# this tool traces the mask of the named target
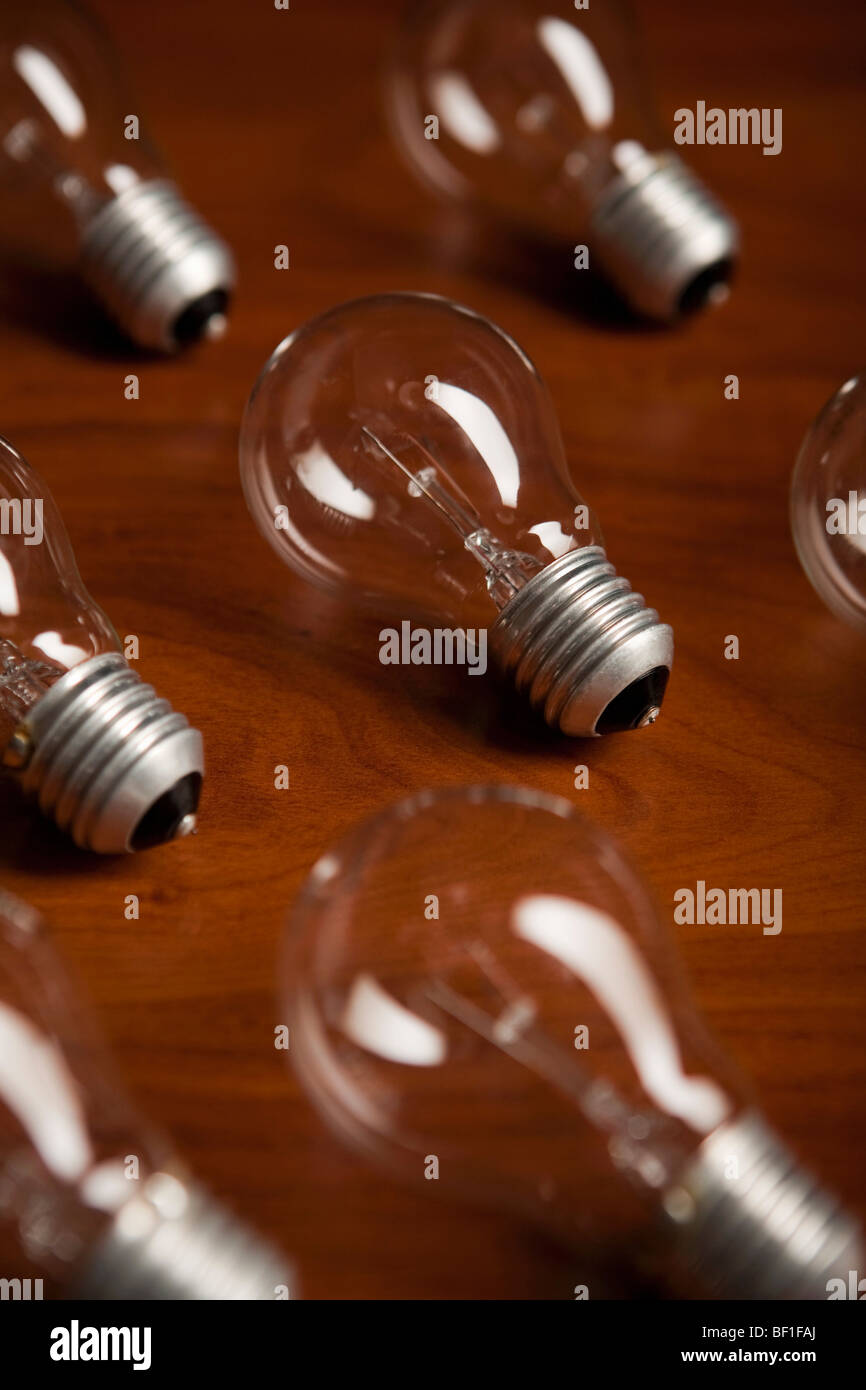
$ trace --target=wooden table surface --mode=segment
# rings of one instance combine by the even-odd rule
[[[154,131],[188,196],[232,242],[241,271],[229,336],[175,361],[140,360],[89,314],[75,291],[8,269],[0,293],[0,427],[44,475],[60,503],[87,585],[121,632],[140,635],[140,672],[204,731],[208,769],[198,835],[139,857],[105,860],[80,854],[22,801],[10,781],[0,788],[0,869],[5,884],[49,915],[64,953],[82,976],[132,1091],[216,1191],[297,1257],[308,1297],[570,1298],[580,1258],[503,1217],[452,1208],[393,1186],[328,1135],[274,1049],[276,954],[289,902],[316,856],[362,816],[423,785],[484,781],[521,782],[569,797],[622,840],[644,871],[712,1029],[755,1080],[770,1118],[825,1181],[865,1215],[863,832],[866,804],[865,645],[819,602],[798,566],[788,528],[788,480],[804,430],[825,399],[863,362],[866,10],[855,0],[640,4],[664,124],[682,104],[784,108],[784,152],[770,159],[753,147],[694,148],[690,160],[741,221],[745,251],[731,300],[673,331],[642,330],[576,300],[573,275],[559,275],[418,191],[391,147],[380,116],[377,67],[399,0],[293,0],[289,13],[238,2],[110,6],[102,0]],[[546,736],[492,699],[490,684],[439,670],[407,671],[401,683],[377,661],[367,625],[283,568],[255,531],[238,490],[237,431],[243,405],[264,358],[288,331],[341,299],[394,288],[442,292],[493,317],[529,351],[552,390],[576,480],[601,517],[610,557],[675,628],[677,658],[662,717],[654,728],[580,746]],[[673,925],[673,892],[702,878],[708,885],[782,887],[784,930]],[[126,372],[140,373],[140,400],[123,399]],[[589,763],[590,789],[574,791],[572,768]],[[274,790],[275,764],[289,764],[291,790]],[[276,244],[290,246],[291,270],[274,270]],[[723,398],[726,374],[740,376],[740,400]],[[124,920],[124,898],[139,895],[140,921]],[[727,635],[739,636],[740,660],[724,659]]]

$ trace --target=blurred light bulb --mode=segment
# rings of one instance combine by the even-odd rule
[[[795,543],[801,563],[816,592],[834,612],[862,631],[866,631],[866,378],[862,374],[850,378],[825,405],[803,441],[794,472],[791,495],[791,520]]]
[[[190,1178],[166,1139],[139,1118],[120,1085],[111,1062],[39,917],[32,909],[0,889],[0,1218],[14,1223],[25,1253],[75,1297],[87,1299],[272,1299],[292,1289],[292,1271],[280,1255],[243,1226]]]
[[[39,807],[83,848],[108,853],[142,849],[193,832],[203,775],[202,736],[127,665],[111,622],[83,587],[59,512],[46,485],[11,445],[0,437],[0,760],[18,775],[26,791],[38,797]]]
[[[77,247],[83,277],[128,335],[143,347],[172,351],[202,337],[221,334],[235,274],[229,249],[183,200],[145,139],[125,138],[137,111],[117,81],[118,59],[90,16],[62,0],[12,0],[0,17],[0,186],[8,209],[10,200],[27,199],[27,237],[56,239],[59,229],[65,248]]]
[[[356,601],[442,613],[462,629],[489,631],[494,657],[551,725],[570,735],[600,734],[652,723],[658,714],[673,656],[672,632],[609,565],[595,519],[570,484],[559,430],[546,389],[531,362],[513,340],[483,317],[436,295],[392,294],[362,299],[334,308],[285,339],[265,366],[245,412],[240,441],[241,476],[248,506],[260,530],[284,561],[312,583]]]
[[[301,891],[290,918],[281,978],[291,1029],[291,1057],[315,1104],[343,1138],[409,1181],[450,1195],[521,1208],[578,1243],[602,1236],[611,1249],[628,1249],[659,1214],[677,1253],[707,1291],[732,1297],[825,1297],[828,1277],[863,1267],[859,1230],[854,1221],[805,1174],[750,1103],[743,1083],[705,1035],[682,985],[645,887],[613,841],[558,798],[507,786],[426,791],[367,821],[319,860]],[[436,1159],[437,1182],[423,1181]]]
[[[640,313],[665,321],[724,294],[738,246],[737,228],[723,209],[666,144],[644,94],[629,22],[620,4],[599,0],[578,11],[564,0],[431,0],[411,6],[399,39],[387,82],[388,106],[396,138],[417,173],[447,195],[474,202],[562,248],[586,241],[621,294]]]

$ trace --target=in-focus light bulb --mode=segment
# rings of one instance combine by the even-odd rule
[[[435,295],[390,294],[345,303],[307,324],[281,343],[264,368],[245,412],[240,441],[241,476],[248,506],[261,531],[284,561],[313,583],[353,600],[376,603],[406,621],[414,611],[435,609],[453,627],[487,631],[494,657],[551,725],[570,735],[600,734],[652,723],[658,714],[673,657],[672,632],[608,563],[596,521],[571,485],[559,430],[546,389],[529,359],[511,338],[480,315]]]
[[[281,977],[291,1028],[293,1061],[315,1104],[344,1140],[420,1188],[523,1209],[573,1241],[624,1249],[647,1236],[646,1217],[659,1216],[674,1249],[705,1292],[740,1298],[827,1297],[827,1280],[863,1267],[859,1227],[802,1169],[751,1103],[745,1085],[708,1039],[681,984],[669,948],[643,885],[615,842],[558,798],[510,786],[426,791],[367,821],[324,855],[312,870],[291,912]]]
[[[63,0],[11,0],[0,16],[0,184],[4,201],[27,199],[27,235],[38,245],[43,231],[56,242],[60,214],[65,248],[79,254],[83,277],[127,334],[141,346],[170,352],[202,337],[216,337],[224,330],[234,271],[230,250],[184,201],[144,138],[126,138],[136,131],[137,107],[124,92],[117,79],[118,59],[91,18]]]
[[[791,495],[791,523],[797,551],[804,570],[818,594],[835,613],[866,633],[866,376],[860,374],[849,379],[825,405],[803,441],[794,472]]]
[[[191,1178],[163,1135],[141,1120],[120,1085],[112,1063],[37,913],[0,889],[0,1218],[13,1223],[25,1253],[74,1297],[86,1299],[262,1300],[288,1296],[294,1282],[291,1268],[280,1255],[242,1225]]]
[[[679,158],[668,149],[644,94],[629,20],[616,0],[596,0],[579,11],[567,0],[425,0],[410,7],[387,78],[388,105],[396,137],[417,173],[443,193],[475,203],[575,255],[572,248],[585,242],[630,306],[645,315],[665,321],[724,294],[739,243],[736,225]]]
[[[130,668],[122,654],[117,633],[83,586],[57,506],[44,483],[9,442],[0,438],[0,762],[18,775],[26,791],[37,798],[41,809],[83,848],[109,853],[143,849],[193,832],[204,768],[202,736]]]

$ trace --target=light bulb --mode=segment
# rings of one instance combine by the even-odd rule
[[[86,1299],[271,1299],[290,1294],[294,1275],[282,1256],[245,1228],[192,1179],[164,1136],[140,1119],[116,1077],[112,1063],[39,916],[29,907],[0,889],[0,1218],[13,1223],[24,1252],[74,1297]]]
[[[248,506],[263,535],[291,567],[326,590],[409,617],[409,609],[435,611],[470,632],[488,631],[494,657],[550,724],[571,735],[600,734],[650,723],[656,718],[673,658],[672,632],[615,571],[607,559],[595,519],[571,486],[559,430],[546,389],[532,363],[512,339],[483,317],[436,295],[390,294],[358,300],[328,311],[284,340],[266,364],[245,411],[240,443],[241,476]]]
[[[128,666],[112,624],[83,587],[59,512],[48,488],[10,443],[0,438],[0,758],[49,816],[83,848],[108,853],[146,848],[193,832],[203,774],[202,736]]]
[[[793,475],[791,495],[791,523],[798,556],[812,585],[831,610],[864,633],[866,629],[866,377],[861,374],[850,378],[825,405],[804,439]]]
[[[476,203],[572,256],[584,243],[631,306],[641,314],[665,321],[724,294],[738,247],[737,226],[667,144],[650,110],[634,50],[632,25],[619,2],[598,0],[579,10],[564,0],[423,0],[409,9],[387,76],[388,107],[397,142],[421,178],[455,199]]]
[[[345,1141],[417,1187],[521,1209],[575,1242],[625,1248],[647,1236],[643,1213],[660,1217],[671,1251],[705,1292],[733,1297],[827,1297],[827,1279],[863,1268],[859,1227],[797,1164],[751,1102],[746,1085],[707,1037],[677,976],[675,963],[644,886],[616,843],[558,798],[513,787],[472,787],[423,792],[366,822],[320,858],[291,911],[281,975],[294,1064],[314,1103]]]
[[[7,210],[11,201],[26,200],[28,242],[45,239],[55,260],[59,232],[70,263],[77,252],[84,278],[128,336],[146,348],[172,351],[202,337],[218,336],[224,328],[234,272],[230,250],[186,203],[135,124],[137,108],[117,81],[118,59],[90,16],[61,0],[12,0],[0,17],[0,185]]]

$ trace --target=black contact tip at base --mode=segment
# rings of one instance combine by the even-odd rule
[[[181,779],[152,805],[139,822],[130,841],[130,850],[137,851],[153,847],[170,841],[176,837],[184,817],[195,815],[201,794],[202,778],[201,773],[190,773]]]
[[[223,320],[228,310],[229,298],[228,293],[223,289],[214,289],[201,296],[187,305],[175,321],[172,330],[172,337],[176,345],[180,348],[192,345],[203,337],[209,336],[209,329],[215,319]]]
[[[686,317],[700,310],[709,303],[725,297],[733,272],[733,262],[726,258],[713,263],[698,273],[686,286],[680,296],[677,307],[678,316]]]
[[[637,729],[649,721],[653,711],[658,711],[662,703],[670,673],[668,667],[660,666],[633,682],[617,695],[607,706],[596,725],[595,732],[600,735]]]

